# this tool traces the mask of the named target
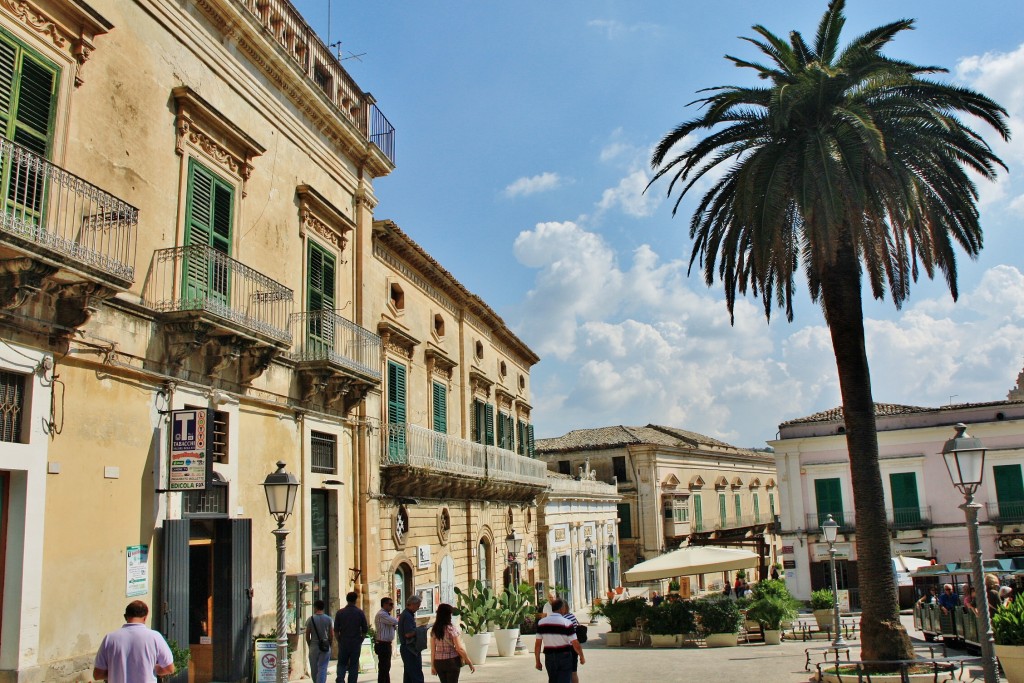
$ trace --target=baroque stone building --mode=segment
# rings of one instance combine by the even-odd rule
[[[537,440],[537,454],[554,470],[567,475],[592,470],[600,481],[613,483],[622,499],[618,504],[618,524],[615,543],[620,572],[665,552],[687,544],[731,545],[756,551],[763,557],[759,573],[763,578],[777,555],[774,517],[779,506],[774,462],[770,454],[735,447],[711,437],[672,427],[649,425],[642,427],[617,426],[575,430],[561,437]],[[729,576],[699,576],[691,585],[692,590],[713,589]]]
[[[120,626],[125,603],[139,597],[151,605],[151,624],[192,652],[195,681],[249,679],[252,659],[250,634],[271,631],[275,621],[275,538],[261,483],[281,459],[302,484],[288,528],[289,617],[293,631],[310,599],[323,596],[334,607],[346,589],[367,587],[360,573],[359,477],[365,478],[371,432],[365,396],[382,388],[381,339],[368,321],[360,275],[372,253],[373,181],[393,170],[394,130],[367,92],[361,90],[287,0],[22,0],[0,3],[0,149],[4,204],[0,217],[0,596],[0,681],[86,680],[102,635]]]

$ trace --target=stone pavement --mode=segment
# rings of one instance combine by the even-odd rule
[[[603,619],[598,625],[589,627],[589,640],[583,647],[587,663],[579,668],[580,683],[643,683],[653,681],[668,683],[676,681],[707,683],[772,683],[776,682],[803,683],[811,680],[811,674],[804,670],[806,646],[825,644],[825,641],[813,642],[785,641],[779,646],[766,646],[760,643],[743,644],[734,648],[682,648],[666,649],[605,647],[602,635],[609,628]],[[534,668],[533,636],[524,637],[524,643],[528,643],[529,653],[503,658],[492,656],[473,675],[467,667],[462,669],[460,683],[546,683],[546,674]],[[913,630],[912,618],[904,616],[903,621],[914,639],[919,650],[927,654],[929,644],[924,642],[922,634]],[[403,670],[401,660],[396,658],[391,671],[392,683],[401,683]],[[982,680],[981,668],[969,668],[963,675],[963,681]],[[426,683],[439,680],[430,674],[428,657],[424,655]],[[363,683],[376,682],[376,673],[370,672],[358,676]],[[851,658],[859,658],[859,640],[853,640]],[[327,683],[335,682],[333,661]],[[941,655],[940,645],[935,645],[937,655]],[[964,654],[950,649],[949,655]]]

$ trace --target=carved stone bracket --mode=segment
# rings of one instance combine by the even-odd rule
[[[163,328],[165,339],[165,348],[164,363],[175,372],[180,371],[186,358],[205,346],[212,327],[209,323],[190,321],[182,322],[164,323]]]
[[[106,299],[110,298],[116,292],[111,288],[94,283],[83,282],[60,286],[55,293],[56,314],[55,319],[57,324],[65,328],[74,329],[84,325],[100,307]]]
[[[339,252],[344,252],[348,239],[348,234],[356,227],[353,219],[338,208],[310,185],[303,184],[296,187],[296,193],[299,199],[300,211],[300,236],[305,236],[307,230],[336,247]]]
[[[239,383],[244,386],[248,386],[268,369],[273,361],[280,352],[279,348],[272,346],[252,344],[243,349],[239,361]]]
[[[470,372],[470,383],[472,394],[476,395],[478,394],[485,398],[489,398],[492,387],[494,383],[493,380],[489,379],[485,374],[473,368]]]
[[[14,310],[24,306],[29,299],[43,290],[47,279],[57,272],[57,268],[29,258],[15,258],[0,261],[0,308],[8,310]]]
[[[377,331],[382,340],[382,344],[385,350],[410,360],[413,356],[414,349],[420,342],[401,326],[389,320],[383,320],[378,323]]]
[[[311,402],[318,394],[323,396],[323,407],[334,410],[340,405],[342,413],[348,414],[357,404],[363,400],[373,386],[371,382],[348,375],[339,369],[318,367],[298,370],[302,391],[301,396],[303,402]]]
[[[428,376],[432,377],[436,375],[451,383],[454,369],[458,364],[439,349],[431,344],[425,351],[425,357]]]
[[[498,408],[511,412],[514,396],[503,388],[499,387],[495,389],[495,392]]]

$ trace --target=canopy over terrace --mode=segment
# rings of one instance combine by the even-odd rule
[[[720,572],[756,567],[759,561],[758,554],[747,550],[709,546],[687,546],[636,565],[624,573],[623,579],[632,582],[654,580],[683,576]]]

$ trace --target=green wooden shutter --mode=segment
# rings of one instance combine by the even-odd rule
[[[506,448],[506,421],[504,413],[499,412],[498,417],[497,430],[497,445],[502,448]]]
[[[776,513],[775,508],[775,500],[774,493],[769,492],[768,496],[769,500],[769,506],[771,518],[773,522]]]
[[[723,529],[727,523],[727,508],[726,497],[724,493],[719,493],[719,502],[720,524]]]
[[[484,444],[491,446],[495,445],[494,405],[489,403],[484,405]]]
[[[532,424],[528,424],[527,428],[528,432],[528,456],[532,458],[536,458],[535,442],[534,427]]]
[[[518,419],[517,424],[517,453],[521,455],[526,455],[527,449],[527,442],[528,440],[524,421]]]
[[[633,538],[631,519],[631,509],[629,503],[619,503],[617,506],[619,520],[618,529],[619,539],[628,539]]]
[[[1005,522],[1024,521],[1024,481],[1020,464],[1014,465],[999,465],[993,467],[993,475],[995,482],[999,521]]]
[[[324,249],[311,240],[308,248],[307,271],[307,287],[308,343],[309,351],[317,353],[335,349],[334,340],[334,320],[331,314],[335,307],[335,283],[336,263],[334,255]]]
[[[406,453],[406,367],[392,361],[388,361],[388,422],[390,426],[389,431],[389,454],[392,462],[407,462]]]
[[[815,480],[815,494],[818,522],[818,526],[827,520],[827,515],[832,514],[834,521],[841,525],[845,524],[841,487],[841,482],[839,478],[832,478]]]
[[[701,494],[698,493],[693,495],[694,521],[694,531],[698,532],[703,531],[702,500]]]
[[[481,426],[483,422],[481,418],[481,402],[477,399],[473,399],[470,414],[470,432],[471,440],[475,443],[482,443],[481,430]]]
[[[433,382],[433,427],[434,431],[442,433],[447,433],[447,391],[446,387],[443,383]]]
[[[230,255],[230,249],[233,219],[233,187],[192,159],[190,163],[186,201],[186,223],[185,246],[199,245],[208,246],[225,255]],[[230,300],[230,269],[227,261],[200,250],[188,250],[184,270],[184,298],[188,301],[199,302],[208,298],[224,303]]]
[[[906,473],[890,473],[890,487],[892,502],[892,520],[897,528],[906,527],[912,527],[920,523],[921,518],[916,480],[916,475],[912,472]]]
[[[736,524],[739,525],[741,524],[742,516],[742,505],[741,494],[734,494],[735,520]]]
[[[759,497],[757,493],[754,493],[752,498],[753,502],[753,506],[754,522],[756,524],[760,523],[760,518]]]

